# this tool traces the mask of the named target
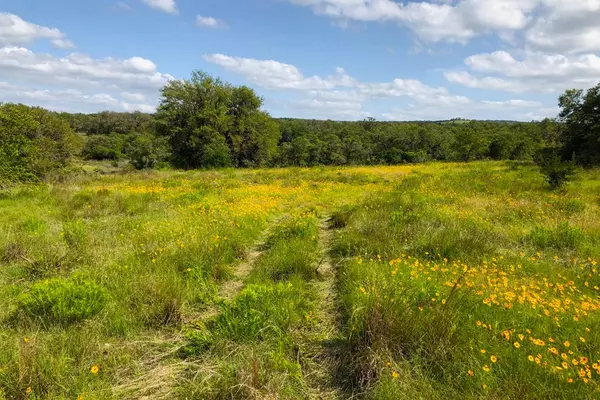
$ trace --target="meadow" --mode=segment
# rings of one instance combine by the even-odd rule
[[[600,172],[582,169],[576,180],[560,191],[551,191],[536,167],[526,162],[482,162],[368,167],[330,167],[196,171],[95,172],[93,167],[86,173],[54,184],[17,186],[0,193],[0,399],[488,399],[592,399],[600,397],[600,272]]]

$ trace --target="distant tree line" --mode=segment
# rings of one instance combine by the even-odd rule
[[[430,122],[378,122],[371,118],[356,122],[348,122],[293,119],[274,119],[261,109],[264,100],[246,86],[234,86],[201,72],[194,72],[189,80],[171,81],[161,90],[161,101],[156,114],[104,112],[93,114],[54,113],[37,108],[10,104],[0,105],[0,174],[43,178],[49,170],[64,167],[74,154],[87,159],[106,160],[128,159],[137,168],[152,168],[162,164],[183,168],[343,165],[368,165],[414,163],[436,160],[466,162],[483,159],[506,160],[528,160],[552,157],[557,163],[571,160],[586,167],[600,164],[600,85],[587,91],[571,90],[560,96],[561,115],[555,120],[547,119],[540,122],[482,121],[458,120]],[[79,153],[77,136],[83,138],[83,148]]]

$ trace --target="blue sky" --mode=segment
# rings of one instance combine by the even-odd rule
[[[265,108],[274,116],[342,119],[417,120],[461,118],[530,120],[556,116],[558,95],[567,88],[588,88],[600,82],[600,0],[439,0],[417,1],[369,0],[41,0],[0,0],[0,100],[39,105],[55,110],[86,112],[106,110],[151,112],[159,102],[159,88],[169,80],[187,78],[192,70],[201,69],[232,83],[249,85],[265,98]]]

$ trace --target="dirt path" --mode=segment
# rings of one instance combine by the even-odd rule
[[[333,233],[328,224],[328,217],[321,220],[319,228],[319,247],[321,253],[317,268],[318,280],[314,283],[315,291],[319,295],[317,310],[314,315],[315,321],[314,330],[309,333],[301,347],[306,361],[304,367],[305,377],[310,389],[310,397],[314,399],[341,399],[342,396],[335,384],[335,373],[338,369],[337,365],[339,357],[336,356],[338,348],[337,343],[340,337],[339,324],[340,316],[337,308],[336,287],[336,270],[329,256],[329,251]]]
[[[140,359],[141,371],[134,377],[125,382],[118,384],[112,388],[113,395],[120,399],[168,400],[176,398],[175,393],[177,389],[179,376],[188,368],[199,366],[180,359],[177,354],[185,342],[180,331],[168,337],[158,338],[151,338],[125,344],[129,346],[134,346],[142,348]],[[262,248],[271,228],[281,219],[276,219],[262,233],[256,243],[248,252],[245,258],[235,269],[232,279],[224,283],[219,287],[218,294],[219,301],[230,301],[243,289],[245,281],[254,268],[256,262],[263,252]],[[216,303],[199,312],[186,312],[182,319],[182,324],[200,324],[217,315],[220,311]]]

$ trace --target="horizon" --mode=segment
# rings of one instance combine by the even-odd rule
[[[154,111],[159,101],[159,89],[171,79],[187,79],[196,68],[235,85],[247,85],[265,99],[263,108],[274,117],[342,121],[358,121],[371,117],[382,122],[441,122],[453,119],[528,122],[558,116],[557,97],[568,88],[589,88],[600,82],[600,15],[600,3],[593,1],[564,3],[551,0],[461,0],[397,1],[387,0],[222,0],[197,4],[190,0],[105,0],[91,4],[69,0],[57,0],[40,4],[34,0],[23,0],[15,4],[0,0],[0,102],[22,103],[70,113]]]

